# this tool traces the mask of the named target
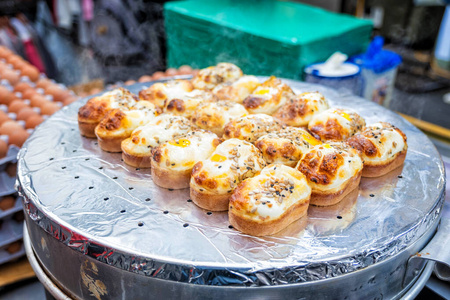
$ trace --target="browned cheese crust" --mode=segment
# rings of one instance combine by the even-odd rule
[[[236,229],[247,234],[255,236],[259,236],[272,235],[284,229],[291,223],[300,219],[301,218],[306,216],[309,204],[309,200],[293,205],[277,218],[269,221],[264,220],[267,219],[260,216],[259,220],[249,219],[235,211],[240,211],[245,210],[247,204],[243,195],[243,191],[247,182],[245,180],[237,187],[230,198],[229,212],[228,215],[230,224]]]
[[[338,122],[334,119],[330,119],[324,124],[318,124],[311,127],[309,129],[312,134],[316,136],[316,138],[323,140],[337,141],[341,141],[343,140],[346,133],[346,132]]]
[[[78,112],[78,122],[81,135],[91,138],[96,138],[95,132],[95,128],[101,120],[106,114],[110,109],[109,102],[105,101],[99,101],[99,99],[94,98],[89,100],[86,104],[81,107]]]
[[[334,205],[338,203],[345,198],[345,196],[352,192],[354,190],[358,188],[360,181],[362,172],[360,172],[353,177],[347,182],[345,187],[337,192],[330,194],[323,194],[317,191],[313,191],[311,195],[311,199],[310,204],[317,206],[329,206]]]
[[[351,147],[359,151],[365,159],[364,162],[364,167],[362,173],[362,177],[378,177],[388,173],[402,165],[405,161],[407,150],[407,136],[399,129],[392,126],[393,129],[401,135],[405,143],[405,149],[397,153],[392,157],[383,161],[373,162],[368,159],[379,156],[380,155],[379,150],[373,142],[373,141],[368,138],[374,133],[368,129],[348,139],[347,142]],[[384,136],[378,137],[377,135],[380,144],[391,142],[386,140]]]
[[[228,206],[230,194],[220,194],[212,193],[205,189],[191,186],[190,191],[190,195],[191,199],[195,204],[204,209],[214,211],[224,211],[228,210]],[[191,176],[191,180],[195,181],[196,184],[200,186],[205,186],[212,190],[217,189],[217,181],[212,178],[208,178],[204,172],[201,172],[202,166],[202,162],[199,162],[194,165]]]
[[[95,130],[95,133],[98,139],[98,142],[101,149],[108,152],[121,152],[121,143],[125,137],[119,136],[109,135],[108,132],[116,130],[120,128],[126,116],[124,112],[119,109],[113,109],[107,113],[107,114],[97,126]]]

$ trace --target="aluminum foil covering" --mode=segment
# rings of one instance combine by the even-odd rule
[[[131,272],[162,279],[204,285],[264,286],[289,284],[334,277],[370,266],[391,257],[416,241],[440,215],[445,184],[444,167],[437,150],[423,133],[399,116],[376,104],[354,96],[345,95],[321,86],[291,81],[287,81],[297,92],[320,91],[328,98],[332,106],[352,108],[364,117],[368,124],[385,120],[397,126],[407,135],[409,147],[404,166],[382,177],[361,179],[360,187],[339,204],[329,208],[310,207],[308,219],[296,222],[274,236],[256,237],[245,235],[230,227],[226,213],[209,212],[198,207],[189,200],[189,190],[172,190],[160,188],[153,183],[148,169],[135,169],[123,163],[120,155],[103,152],[98,146],[96,140],[81,137],[77,123],[77,110],[88,100],[80,101],[64,108],[38,127],[19,153],[18,188],[23,195],[27,213],[41,228],[72,249],[106,264]],[[137,93],[144,85],[138,84],[129,88]]]

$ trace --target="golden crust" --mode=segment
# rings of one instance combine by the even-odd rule
[[[243,104],[244,106],[249,112],[254,114],[259,113],[265,113],[270,115],[277,111],[281,106],[285,104],[288,98],[293,97],[294,93],[291,88],[287,85],[281,82],[281,80],[273,76],[272,75],[269,79],[255,89],[248,97],[244,99]]]
[[[235,214],[232,205],[230,207],[228,215],[230,224],[236,229],[244,233],[255,236],[261,236],[272,235],[282,230],[292,223],[300,220],[301,218],[306,217],[309,203],[309,201],[293,205],[278,218],[272,220],[268,222],[261,223],[251,219],[248,219],[238,214]]]
[[[299,95],[295,95],[288,100],[273,116],[273,117],[290,126],[307,126],[312,117],[316,114],[321,112],[325,110],[329,107],[327,102],[325,98],[320,93],[316,92],[317,93],[303,93]]]
[[[193,86],[191,82],[187,80],[174,80],[163,83],[159,82],[152,85],[148,88],[140,91],[139,96],[140,99],[149,101],[159,108],[164,108],[165,101],[169,101],[173,99],[181,96],[185,93],[189,92],[193,90]]]
[[[402,165],[405,159],[407,150],[407,139],[405,134],[399,129],[389,123],[381,122],[365,128],[362,132],[355,135],[346,141],[352,147],[360,152],[364,160],[363,177],[376,177],[381,176],[393,170]],[[401,145],[403,145],[402,149],[400,150]]]
[[[110,152],[121,152],[121,144],[124,138],[122,137],[110,137],[106,136],[106,137],[97,136],[98,142],[98,144],[103,151]]]
[[[303,128],[296,128],[287,126],[278,131],[272,132],[260,138],[255,142],[255,146],[262,152],[263,156],[267,163],[281,163],[288,166],[294,167],[303,154],[311,147],[322,143],[312,136]]]
[[[304,175],[295,169],[279,164],[273,164],[263,169],[259,175],[245,180],[236,188],[230,198],[230,205],[229,209],[230,223],[237,229],[246,233],[254,235],[268,235],[276,233],[288,226],[289,224],[305,215],[308,208],[311,194],[311,190]]]
[[[260,115],[256,114],[254,115],[250,115],[239,118],[234,119],[227,123],[224,128],[224,134],[223,136],[225,139],[236,138],[247,141],[252,143],[262,136],[270,132],[277,131],[283,128],[283,124],[279,122],[271,117],[267,115]]]
[[[197,89],[207,90],[211,90],[219,84],[223,83],[235,81],[244,75],[241,69],[235,65],[230,63],[220,63],[215,66],[211,66],[205,69],[201,69],[198,73],[192,80],[193,86]]]
[[[329,194],[315,190],[312,191],[311,197],[310,204],[316,206],[329,206],[334,205],[338,203],[345,198],[345,196],[351,192],[359,186],[360,181],[362,172],[361,171],[347,181],[344,187],[340,190],[336,192]]]
[[[355,112],[345,109],[329,109],[314,116],[308,125],[308,128],[311,133],[323,141],[343,141],[354,135],[354,134],[362,129],[365,125],[364,119]]]
[[[95,137],[95,128],[105,116],[112,108],[112,103],[115,102],[116,104],[124,109],[128,109],[135,104],[138,99],[137,96],[125,89],[120,88],[112,91],[107,92],[100,96],[89,99],[86,104],[81,107],[78,112],[78,121],[81,135],[88,137]]]
[[[163,168],[157,163],[156,164],[152,158],[151,161],[151,173],[153,182],[159,186],[164,188],[179,189],[188,188],[190,184],[190,180],[191,170],[189,169],[180,171],[176,170]]]
[[[96,138],[95,131],[95,129],[98,124],[98,123],[93,122],[89,122],[79,121],[78,124],[80,132],[80,134],[88,138]]]
[[[128,151],[124,150],[123,144],[123,140],[121,145],[122,154],[122,158],[126,164],[138,168],[150,168],[151,166],[151,155],[150,150],[147,155],[142,155],[129,153]]]
[[[224,211],[228,210],[228,207],[230,194],[220,194],[212,193],[204,189],[191,186],[190,191],[190,197],[193,202],[198,206],[204,209],[212,211]]]
[[[389,163],[381,165],[364,165],[364,167],[362,173],[362,177],[378,177],[388,173],[404,164],[404,161],[406,157],[406,151],[402,151],[402,152],[397,153],[394,159],[389,162]]]

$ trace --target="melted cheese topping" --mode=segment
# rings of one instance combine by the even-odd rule
[[[224,83],[218,85],[213,89],[213,93],[221,100],[228,100],[239,103],[242,103],[246,97],[250,95],[260,84],[258,80],[255,76],[245,75],[238,79],[237,81]]]
[[[137,96],[133,94],[129,91],[123,88],[119,88],[107,92],[99,96],[89,99],[87,103],[79,109],[78,119],[81,121],[95,122],[100,122],[107,112],[113,109],[127,110],[136,104]]]
[[[299,171],[305,174],[313,191],[317,191],[331,193],[341,189],[347,182],[361,171],[363,167],[363,162],[357,151],[344,143],[335,142],[326,144],[314,146],[302,156],[296,167]]]
[[[165,115],[161,115],[154,118],[152,121],[145,125],[137,128],[132,132],[131,137],[122,142],[122,151],[134,155],[150,155],[152,148],[156,147],[160,144],[176,138],[185,134],[186,134],[194,129],[189,120],[181,116]]]
[[[294,166],[304,153],[308,151],[313,146],[321,144],[321,142],[313,137],[303,128],[290,127],[288,126],[278,131],[270,133],[259,138],[254,144],[262,151],[263,156],[267,163],[274,163],[283,164],[289,166]]]
[[[194,91],[188,92],[177,98],[170,100],[166,100],[164,106],[164,111],[176,115],[180,115],[190,119],[193,115],[200,104],[206,102],[216,101],[218,99],[211,93],[206,91],[200,90],[192,90]]]
[[[340,141],[345,140],[352,136],[357,132],[361,130],[365,125],[364,119],[355,112],[349,109],[337,109],[331,108],[313,116],[308,125],[308,129],[319,136],[323,140]]]
[[[261,221],[260,217],[264,218],[264,222],[272,219],[276,219],[283,215],[293,205],[310,202],[311,189],[304,175],[295,169],[279,164],[273,164],[263,169],[260,174],[252,178],[246,179],[243,185],[243,189],[238,188],[239,194],[234,193],[230,203],[240,214],[254,220]],[[242,198],[234,201],[235,196]],[[240,200],[243,204],[239,203],[235,203]]]
[[[252,114],[263,113],[270,115],[274,113],[282,106],[286,103],[288,98],[294,96],[294,94],[290,87],[283,83],[278,79],[273,76],[266,81],[255,89],[243,102],[245,108]]]
[[[105,99],[110,102],[110,107],[113,109],[117,108],[122,109],[128,109],[135,105],[137,101],[136,100],[137,97],[129,91],[123,88],[119,88],[111,91],[107,92],[100,96],[100,98]]]
[[[197,126],[203,129],[211,131],[215,133],[219,136],[222,136],[224,129],[225,124],[229,122],[233,119],[241,117],[246,116],[248,113],[243,106],[237,103],[230,102],[226,101],[216,101],[218,102],[203,103],[198,106],[192,118],[193,123]]]
[[[192,83],[196,89],[202,89],[211,90],[219,84],[226,82],[233,82],[240,78],[243,74],[241,69],[235,65],[230,63],[219,63],[218,65],[209,67],[201,70],[199,72],[192,80]]]
[[[289,99],[273,116],[290,126],[307,126],[311,120],[313,116],[329,108],[329,104],[325,98],[321,93],[317,92],[307,92],[295,96]]]
[[[372,143],[376,148],[376,156],[368,156],[363,152],[361,153],[363,157],[365,165],[373,165],[389,163],[391,161],[395,158],[397,154],[407,149],[406,138],[400,133],[401,131],[390,124],[385,122],[379,122],[364,128],[360,135],[353,136],[355,139],[364,138]]]
[[[154,151],[152,162],[158,164],[161,168],[170,169],[178,171],[184,171],[192,169],[195,164],[199,161],[207,159],[213,152],[216,148],[216,145],[220,142],[216,134],[202,130],[195,130],[197,131],[192,131],[182,136],[181,138],[164,143],[158,146]],[[160,160],[156,163],[155,158],[155,153],[160,153]]]
[[[194,168],[191,180],[191,188],[204,189],[222,194],[227,193],[231,193],[238,184],[243,180],[247,178],[252,177],[260,171],[266,165],[259,150],[250,143],[236,139],[229,139],[219,145],[208,159],[201,161],[201,168],[198,169]]]
[[[97,136],[102,137],[114,137],[123,136],[127,137],[131,134],[133,130],[150,122],[156,117],[157,113],[154,105],[148,101],[139,101],[129,110],[122,111],[124,117],[119,121],[121,126],[108,126],[108,124],[114,123],[118,122],[113,119],[117,118],[115,114],[109,114],[103,118],[99,125],[95,129]]]
[[[253,143],[259,138],[264,135],[270,132],[279,130],[282,128],[282,124],[274,119],[273,117],[263,114],[254,114],[246,116],[240,118],[234,119],[225,125],[224,132],[224,139],[236,138],[248,141]]]
[[[142,90],[139,94],[142,99],[147,100],[153,103],[157,106],[163,108],[165,101],[170,101],[170,100],[183,97],[186,93],[191,92],[193,88],[192,84],[186,80],[173,80],[163,83],[159,82],[154,84],[148,88],[144,90]]]

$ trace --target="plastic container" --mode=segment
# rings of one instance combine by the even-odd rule
[[[326,61],[327,62],[313,64],[305,68],[304,72],[305,74],[304,78],[306,82],[319,84],[334,88],[342,92],[342,91],[349,92],[355,95],[360,95],[361,91],[361,80],[360,75],[361,69],[358,65],[344,61],[347,59],[347,55],[337,52]]]
[[[361,67],[362,87],[361,97],[375,102],[386,107],[389,107],[392,97],[392,93],[398,68],[398,67],[402,60],[400,56],[394,52],[382,49],[384,42],[384,38],[377,36],[371,43],[366,53],[352,57],[350,60]]]

